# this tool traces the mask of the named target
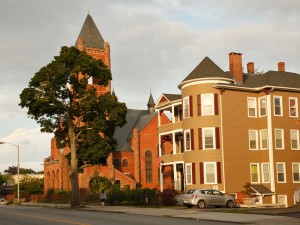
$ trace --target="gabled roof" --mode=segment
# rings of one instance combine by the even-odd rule
[[[179,94],[168,94],[164,93],[163,95],[171,102],[171,101],[175,101],[181,99],[181,95]]]
[[[126,119],[127,123],[122,127],[118,127],[115,132],[114,137],[117,141],[117,146],[116,151],[127,151],[131,149],[131,143],[129,139],[132,137],[132,132],[135,127],[140,131],[144,129],[155,116],[156,114],[155,112],[151,113],[148,112],[148,110],[143,110],[129,109],[127,110]]]
[[[274,192],[273,192],[269,189],[263,185],[259,184],[251,184],[251,189],[257,193],[255,194],[262,195],[273,195],[276,193]]]
[[[203,78],[212,78],[216,77],[221,78],[227,78],[231,79],[232,78],[230,74],[227,72],[225,72],[212,61],[209,57],[205,57],[198,65],[182,82]]]
[[[162,93],[155,106],[155,108],[159,108],[161,106],[166,106],[172,104],[172,102],[177,101],[181,101],[181,95],[179,94],[170,94]]]
[[[79,35],[76,41],[75,46],[76,47],[78,47],[78,39],[80,38],[84,40],[84,46],[89,48],[93,48],[104,49],[104,46],[105,42],[99,31],[90,14],[88,14],[85,20]]]

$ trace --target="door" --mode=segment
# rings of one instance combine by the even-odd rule
[[[281,206],[287,207],[287,195],[278,195],[278,204]]]
[[[294,194],[295,200],[295,204],[300,204],[300,188],[296,189],[298,190],[295,190]]]

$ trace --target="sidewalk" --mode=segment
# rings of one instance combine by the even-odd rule
[[[184,218],[202,220],[228,222],[242,224],[272,225],[300,225],[300,219],[284,216],[278,216],[281,214],[274,210],[267,210],[268,215],[262,215],[263,212],[260,210],[256,212],[251,210],[251,213],[234,213],[234,210],[232,213],[220,212],[212,210],[203,210],[196,208],[191,209],[187,209],[183,207],[173,208],[153,208],[122,206],[106,206],[104,207],[96,205],[89,205],[85,206],[77,210],[97,211],[116,213],[125,213],[138,215],[159,216],[178,218]],[[37,203],[30,202],[28,203],[21,203],[25,206],[46,207],[65,208],[70,208],[70,204],[59,204]]]

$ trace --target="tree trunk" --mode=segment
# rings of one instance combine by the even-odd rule
[[[71,162],[71,170],[70,177],[72,193],[71,194],[71,208],[80,206],[79,184],[78,179],[78,171],[77,162],[76,143],[76,139],[74,130],[72,126],[70,124],[69,127],[69,134],[70,142]]]

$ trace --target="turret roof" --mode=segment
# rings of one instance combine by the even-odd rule
[[[227,78],[231,79],[231,75],[227,72],[225,72],[212,61],[209,57],[205,57],[198,65],[182,82],[202,78],[211,78],[216,77]]]

